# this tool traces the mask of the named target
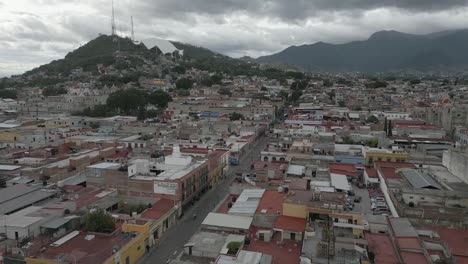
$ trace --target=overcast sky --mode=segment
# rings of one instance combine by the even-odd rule
[[[156,37],[184,42],[208,48],[221,53],[235,57],[246,55],[256,57],[277,52],[291,45],[307,44],[321,41],[335,43],[366,39],[375,31],[386,30],[396,30],[411,33],[429,33],[443,30],[465,28],[468,24],[468,0],[114,0],[117,27],[122,35],[130,35],[130,16],[134,15],[135,33],[137,41],[149,37]],[[111,28],[111,0],[0,0],[0,76],[20,73],[55,59],[61,58],[68,52],[96,37],[99,33],[110,34]]]

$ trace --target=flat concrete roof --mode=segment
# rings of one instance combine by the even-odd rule
[[[104,163],[100,163],[89,166],[87,166],[87,168],[96,169],[105,169],[109,168],[118,167],[121,165],[118,163],[102,162]]]
[[[224,214],[216,213],[209,213],[202,223],[202,226],[210,226],[215,227],[235,229],[248,230],[254,218],[250,217],[240,216]]]

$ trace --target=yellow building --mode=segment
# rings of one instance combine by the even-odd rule
[[[362,238],[365,227],[364,224],[363,217],[361,214],[347,213],[338,213],[333,210],[311,207],[306,204],[298,204],[297,202],[290,199],[286,199],[283,203],[283,215],[288,216],[295,217],[304,218],[308,219],[311,215],[319,215],[326,216],[330,217],[336,226],[341,227],[348,228],[352,229],[353,235],[357,238]]]
[[[104,264],[115,264],[126,263],[133,264],[137,262],[147,251],[151,245],[149,239],[149,222],[146,222],[142,224],[125,224],[121,227],[123,232],[137,232],[138,234],[132,241],[128,243],[124,246],[116,253],[105,261]]]
[[[147,252],[150,247],[149,233],[150,223],[145,221],[136,220],[136,223],[124,223],[120,231],[118,230],[111,234],[106,235],[89,233],[76,231],[76,235],[56,247],[50,247],[40,253],[34,255],[38,257],[25,257],[26,264],[51,264],[70,263],[85,264],[92,263],[115,264],[123,264],[121,263],[135,264]],[[118,251],[112,253],[113,249],[118,249]]]
[[[18,130],[16,131],[6,131],[0,132],[0,141],[9,142],[15,142],[19,140],[20,140],[21,134],[22,133]]]
[[[364,149],[364,153],[366,162],[366,164],[372,164],[377,161],[398,162],[405,162],[408,160],[409,156],[410,155],[406,152],[401,150],[393,150],[374,148],[365,147]]]

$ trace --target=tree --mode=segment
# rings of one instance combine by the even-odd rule
[[[279,92],[278,95],[280,97],[284,100],[282,101],[287,101],[289,96],[289,93],[285,91],[283,91],[283,90]]]
[[[241,114],[236,112],[234,112],[230,114],[230,120],[232,121],[243,120],[244,118],[245,117]]]
[[[191,93],[187,90],[181,89],[182,90],[178,90],[177,93],[178,96],[189,96],[190,94]]]
[[[242,242],[234,241],[232,241],[228,243],[227,248],[228,248],[230,252],[235,253],[239,250],[242,245]]]
[[[177,73],[180,74],[185,74],[186,70],[186,68],[182,66],[178,65],[174,67],[173,66],[172,71]]]
[[[16,90],[10,89],[2,89],[4,90],[0,90],[0,98],[7,99],[15,99],[17,98],[17,94]]]
[[[343,144],[352,144],[350,145],[354,144],[354,142],[352,138],[348,136],[344,136],[346,137],[343,137]]]
[[[86,218],[86,227],[88,231],[94,232],[107,233],[111,233],[115,230],[115,226],[114,221],[111,215],[107,215],[105,211],[101,209],[97,209],[96,211],[89,213],[88,214]]]
[[[264,86],[262,86],[260,90],[263,91],[268,91],[268,89]]]
[[[90,125],[90,128],[94,129],[98,129],[100,126],[101,125],[97,122],[90,122],[89,127]]]
[[[214,84],[213,83],[211,79],[212,78],[204,78],[201,80],[201,84],[205,86],[210,87]]]
[[[109,95],[107,101],[107,105],[110,109],[119,110],[119,111],[129,115],[133,113],[134,114],[141,110],[141,108],[145,106],[148,102],[148,96],[146,92],[140,90],[134,89],[128,89],[126,90],[120,90]]]
[[[325,79],[324,81],[323,79],[323,86],[328,87],[334,86],[333,85],[333,84],[329,79]]]
[[[221,85],[222,83],[223,75],[221,74],[215,74],[210,77],[210,79],[211,83],[215,85]]]
[[[179,89],[183,89],[187,90],[192,88],[193,86],[193,80],[186,78],[181,78],[176,81],[176,88]]]
[[[159,116],[160,114],[160,112],[156,110],[148,110],[146,113],[147,118],[155,118]]]
[[[371,82],[366,84],[366,88],[384,88],[388,86],[388,83],[384,81],[382,81],[376,80],[378,81]]]
[[[148,99],[150,103],[161,108],[166,108],[168,104],[168,103],[172,101],[172,97],[167,93],[161,90],[157,90],[150,94]]]
[[[387,135],[388,137],[392,137],[392,124],[391,120],[389,120],[388,127],[388,131]]]
[[[379,142],[378,138],[372,138],[366,142],[366,145],[370,147],[374,147],[374,148],[378,146],[378,142]]]
[[[230,90],[228,88],[224,87],[222,89],[221,87],[218,91],[218,93],[222,95],[226,95],[231,96],[232,94]]]
[[[42,92],[43,96],[55,96],[68,93],[66,89],[62,87],[57,87],[59,88],[49,86],[49,87],[44,88]]]
[[[302,91],[298,90],[294,90],[292,93],[291,97],[291,101],[294,102],[298,101],[299,99],[302,95],[303,94]]]
[[[354,106],[353,106],[352,110],[355,111],[362,111],[362,107],[360,105],[356,105]]]
[[[371,115],[366,119],[366,123],[373,123],[375,124],[379,122],[378,118],[373,115]]]

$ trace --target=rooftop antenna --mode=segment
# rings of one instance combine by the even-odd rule
[[[116,34],[115,18],[114,11],[114,1],[112,0],[112,13],[111,24],[112,32],[112,36],[115,36]]]
[[[134,34],[134,29],[133,16],[131,16],[131,39],[134,43],[135,39]]]

